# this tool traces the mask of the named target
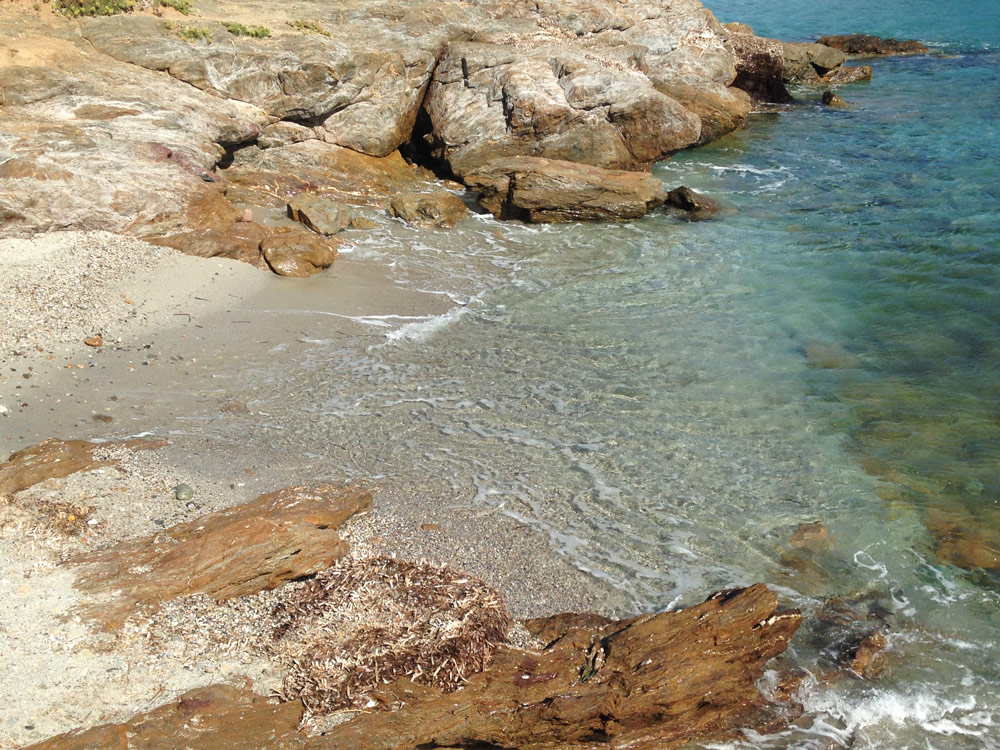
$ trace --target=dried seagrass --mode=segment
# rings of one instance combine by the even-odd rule
[[[345,709],[377,706],[376,689],[401,677],[448,691],[458,688],[467,677],[486,668],[495,649],[506,642],[510,620],[500,595],[483,582],[443,566],[378,557],[365,559],[344,559],[322,572],[274,610],[273,652],[286,663],[287,673],[282,689],[284,699],[300,698],[313,717]]]

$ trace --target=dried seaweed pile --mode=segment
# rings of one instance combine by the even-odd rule
[[[404,676],[422,684],[453,690],[471,675],[484,670],[497,646],[506,643],[510,620],[500,595],[481,581],[442,566],[379,557],[364,559],[344,559],[321,573],[276,608],[272,651],[288,668],[282,691],[285,699],[300,698],[311,715],[320,716],[342,709],[378,706],[377,688]]]

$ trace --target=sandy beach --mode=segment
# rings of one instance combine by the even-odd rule
[[[249,677],[259,693],[281,684],[275,666],[241,649],[225,649],[194,639],[137,624],[115,636],[97,631],[72,613],[80,598],[73,586],[74,574],[59,564],[66,556],[153,532],[287,485],[344,479],[339,466],[311,465],[298,456],[248,454],[231,442],[211,439],[221,421],[266,419],[244,403],[249,364],[275,346],[292,346],[311,337],[344,337],[360,348],[385,340],[385,329],[358,321],[396,315],[408,321],[447,313],[453,303],[441,296],[414,292],[394,284],[387,268],[346,258],[331,270],[342,293],[332,298],[319,283],[282,279],[235,261],[192,258],[125,237],[104,233],[60,233],[0,242],[1,296],[17,300],[0,335],[4,366],[0,384],[0,451],[5,455],[48,438],[111,440],[142,434],[166,438],[170,444],[159,450],[130,454],[118,467],[74,474],[19,493],[17,504],[0,507],[0,627],[7,640],[0,669],[18,678],[3,681],[1,700],[7,707],[0,731],[0,746],[22,745],[79,726],[124,719],[192,688],[223,681],[238,684]],[[494,511],[452,507],[448,488],[403,486],[383,478],[369,483],[375,497],[373,511],[350,522],[345,534],[356,556],[382,554],[447,563],[482,578],[502,592],[513,616],[522,617],[599,608],[610,600],[592,578],[568,566],[539,534]],[[91,509],[86,532],[69,537],[41,524],[24,508],[55,501]],[[213,606],[202,601],[182,626],[194,631]],[[193,501],[177,501],[173,488],[183,482],[194,488]],[[82,340],[100,334],[103,346],[88,346]]]

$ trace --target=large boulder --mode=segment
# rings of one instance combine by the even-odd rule
[[[783,71],[785,81],[791,83],[817,83],[819,78],[842,65],[847,59],[847,55],[840,51],[826,45],[815,43],[797,43],[779,42],[782,48],[784,60]]]
[[[402,219],[410,224],[421,226],[452,227],[468,215],[468,211],[462,199],[453,193],[444,190],[431,193],[402,193],[391,200],[389,211],[392,216]]]
[[[701,130],[700,119],[675,100],[657,90],[647,78],[603,64],[568,46],[556,45],[525,51],[512,46],[466,42],[450,45],[434,73],[425,104],[431,130],[430,137],[432,153],[447,164],[459,178],[497,157],[524,155],[571,161],[611,169],[641,169],[699,141]]]
[[[638,218],[666,201],[666,194],[660,180],[650,174],[617,170],[608,170],[572,162],[522,156],[495,160],[466,176],[467,186],[481,193],[480,204],[500,219],[518,219],[534,222],[596,221],[619,221]]]

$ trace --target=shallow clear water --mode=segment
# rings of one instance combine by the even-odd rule
[[[309,355],[261,379],[260,405],[271,417],[254,438],[358,476],[387,476],[396,482],[449,487],[455,504],[495,508],[547,533],[555,549],[625,594],[631,612],[693,603],[715,588],[764,580],[788,603],[813,612],[827,596],[868,597],[892,624],[892,671],[872,682],[850,681],[806,692],[807,715],[788,733],[746,742],[771,747],[1000,747],[1000,584],[995,573],[950,565],[941,539],[1000,539],[1000,178],[1000,19],[994,2],[929,3],[921,0],[857,7],[747,1],[714,3],[720,19],[746,21],[760,33],[792,39],[839,31],[862,31],[931,41],[937,54],[874,61],[875,81],[841,89],[852,109],[832,112],[808,101],[820,92],[800,91],[804,104],[754,117],[744,130],[706,148],[687,152],[656,168],[668,185],[685,184],[718,197],[729,209],[717,220],[690,225],[662,213],[625,226],[526,227],[479,218],[448,234],[400,229],[393,239],[357,248],[359,256],[393,263],[400,283],[449,293],[458,305],[448,317],[393,330],[382,345],[363,351],[316,339]],[[833,538],[831,551],[812,556],[790,549],[788,539],[800,523],[824,522]],[[796,661],[823,671],[823,651],[804,634],[792,646]]]

